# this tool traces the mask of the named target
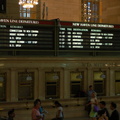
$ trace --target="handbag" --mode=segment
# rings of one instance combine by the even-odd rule
[[[96,105],[95,105],[93,110],[95,111],[93,112],[98,112],[99,111],[99,107]]]

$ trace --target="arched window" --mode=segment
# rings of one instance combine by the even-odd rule
[[[18,75],[18,100],[33,100],[34,98],[34,73],[32,72],[27,73],[29,72],[19,72]]]
[[[60,72],[50,71],[52,72],[46,72],[45,75],[45,79],[46,83],[45,81],[46,85],[45,83],[46,90],[45,88],[46,93],[45,97],[46,95],[46,99],[50,99],[59,98],[60,96]]]
[[[100,10],[100,0],[82,0],[82,21],[85,22],[97,22],[95,23],[99,22]]]
[[[84,84],[83,86],[83,71],[74,71],[76,72],[71,72],[70,75],[71,76],[70,79],[71,77],[70,84],[70,96],[73,97],[84,97],[83,88]]]
[[[105,84],[106,86],[106,72],[104,71],[94,71],[94,89],[97,93],[98,96],[104,96],[106,93]]]
[[[30,18],[31,17],[30,10],[32,9],[28,9],[24,8],[20,5],[20,18]]]

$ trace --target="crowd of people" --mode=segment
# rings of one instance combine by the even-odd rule
[[[40,99],[36,99],[34,102],[34,108],[33,106],[31,117],[32,115],[32,120],[44,120],[45,114],[44,116],[44,112],[48,112],[46,111],[44,111],[41,105],[41,100]],[[61,104],[57,101],[55,101],[54,104],[56,108],[56,114],[55,118],[51,119],[54,120],[63,120],[64,116],[63,112],[63,108]]]
[[[90,120],[119,120],[119,113],[116,108],[117,108],[117,107],[116,103],[112,102],[110,104],[110,108],[112,111],[112,112],[110,115],[107,108],[106,107],[106,103],[107,102],[103,101],[98,102],[97,95],[97,93],[93,90],[93,86],[91,84],[89,87],[89,90],[87,94],[88,98],[87,103],[85,106],[86,109],[88,113]],[[40,111],[41,105],[41,101],[38,99],[36,99],[34,103],[34,108],[32,110],[32,120],[44,120],[44,114]],[[55,101],[54,104],[56,108],[56,114],[55,118],[51,119],[54,120],[62,120],[64,119],[63,108],[61,104],[57,101]]]
[[[117,108],[117,107],[116,103],[112,102],[110,104],[110,108],[112,111],[112,112],[110,115],[107,108],[106,107],[106,103],[107,102],[103,101],[98,102],[97,98],[97,94],[93,89],[92,84],[91,86],[90,84],[89,89],[87,94],[88,98],[87,102],[85,106],[85,109],[88,113],[90,120],[119,120],[119,113],[116,108]],[[32,120],[45,120],[45,113],[47,113],[46,109],[45,111],[44,109],[41,105],[41,101],[40,99],[36,99],[34,102],[34,107],[32,109],[31,116]],[[54,104],[56,108],[56,116],[52,119],[50,120],[63,120],[64,118],[63,108],[59,101],[55,101]],[[8,119],[6,120],[13,120],[15,116],[14,109],[10,109],[12,110],[8,111]]]
[[[116,108],[117,108],[117,107],[116,103],[112,102],[111,101],[110,108],[112,111],[111,116],[109,113],[106,107],[106,103],[107,102],[103,101],[98,102],[97,98],[97,94],[93,89],[92,85],[89,86],[88,96],[88,100],[86,105],[85,106],[86,109],[90,118],[90,120],[119,120],[119,113]]]

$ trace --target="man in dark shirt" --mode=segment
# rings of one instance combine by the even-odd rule
[[[109,120],[110,115],[109,117],[109,113],[106,107],[106,102],[104,101],[100,101],[99,105],[101,110],[104,110],[106,112],[106,116],[108,117]]]
[[[111,102],[110,108],[112,111],[111,115],[109,120],[119,120],[119,114],[117,110],[116,111],[117,105],[113,102]]]

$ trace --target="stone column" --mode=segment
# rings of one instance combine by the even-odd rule
[[[10,94],[11,96],[10,101],[13,102],[18,101],[18,74],[17,76],[18,72],[17,73],[15,68],[11,68],[11,75],[9,79],[7,80],[10,80]]]
[[[63,94],[64,92],[64,99],[66,99],[70,98],[70,73],[68,69],[64,69],[64,72],[63,77],[64,81],[63,85],[64,89]]]
[[[114,69],[112,68],[110,68],[110,80],[109,78],[110,83],[109,94],[110,96],[114,96],[115,94],[115,87],[114,74]]]
[[[36,95],[35,93],[35,99],[36,98],[38,93],[38,97],[39,98],[43,100],[44,98],[45,100],[45,72],[42,68],[38,68],[38,76],[35,81],[35,86],[38,86],[38,90],[37,88],[35,88],[35,92],[36,94],[37,93]]]

